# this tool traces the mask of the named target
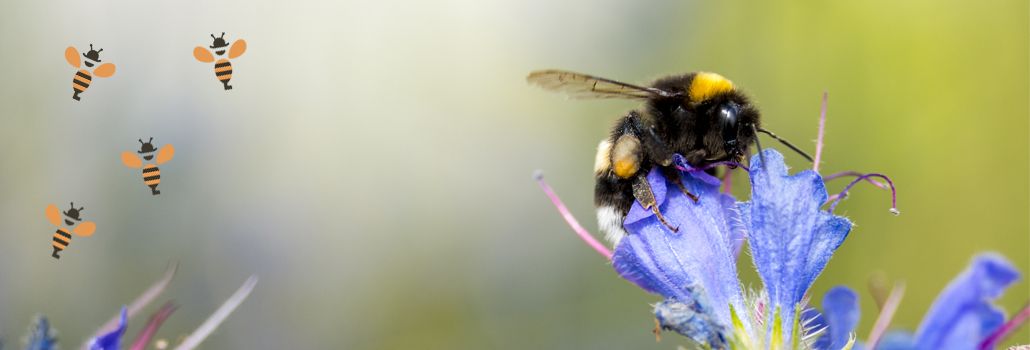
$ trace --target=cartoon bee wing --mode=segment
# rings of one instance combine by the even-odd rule
[[[231,46],[228,54],[229,60],[240,56],[246,51],[247,45],[245,40],[239,39],[234,42]]]
[[[84,237],[88,237],[92,235],[96,228],[96,223],[89,221],[85,221],[78,224],[72,231],[76,235]]]
[[[79,68],[81,64],[81,59],[78,51],[74,47],[70,46],[65,50],[65,58],[68,63],[75,68]]]
[[[48,221],[55,226],[61,226],[61,220],[60,211],[54,204],[49,204],[45,210],[45,215]]]
[[[121,158],[122,162],[126,167],[133,168],[138,168],[142,167],[142,160],[137,156],[131,152],[127,151],[121,153]]]
[[[175,151],[173,145],[169,144],[164,144],[158,152],[156,156],[156,164],[162,164],[169,161],[174,157]]]
[[[115,74],[115,70],[116,68],[114,64],[110,63],[106,63],[99,66],[94,70],[93,74],[98,77],[104,78],[112,76]]]
[[[214,62],[214,57],[210,51],[205,48],[201,46],[196,46],[193,52],[193,56],[200,62],[209,63]]]

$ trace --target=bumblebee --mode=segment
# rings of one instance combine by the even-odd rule
[[[700,167],[717,162],[726,161],[740,162],[747,154],[752,143],[759,147],[757,133],[762,132],[785,144],[811,161],[811,157],[785,140],[762,128],[760,112],[745,94],[738,90],[731,81],[716,73],[698,72],[660,78],[649,86],[641,86],[574,72],[555,70],[531,71],[526,81],[548,90],[564,92],[574,98],[614,98],[644,101],[643,109],[630,111],[617,121],[608,138],[601,141],[598,147],[595,163],[595,203],[600,230],[612,244],[616,244],[627,234],[622,224],[634,201],[639,201],[643,208],[652,211],[661,222],[674,232],[679,229],[666,220],[660,211],[647,178],[649,170],[656,167],[684,193],[696,201],[697,197],[686,189],[673,162],[673,154],[681,154],[692,166]]]

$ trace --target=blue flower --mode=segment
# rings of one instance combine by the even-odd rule
[[[652,214],[636,203],[626,218],[625,227],[630,234],[617,245],[612,261],[614,268],[621,276],[648,291],[663,296],[667,301],[656,304],[655,313],[661,327],[675,331],[712,348],[730,348],[804,347],[819,330],[811,327],[808,320],[801,320],[805,293],[850,231],[851,222],[820,209],[828,197],[820,175],[812,170],[789,176],[782,155],[770,148],[751,160],[752,201],[736,204],[731,196],[718,192],[719,180],[677,158],[678,165],[685,170],[682,179],[687,189],[700,197],[695,203],[655,170],[648,177],[663,215],[674,225],[680,227],[679,232],[673,233]],[[736,256],[744,236],[749,239],[753,260],[765,287],[762,292],[745,294],[737,275]]]
[[[89,346],[90,350],[119,350],[120,346],[121,338],[125,333],[127,325],[127,307],[122,306],[119,324],[117,328],[107,333],[97,337],[91,341]]]
[[[891,332],[874,346],[878,350],[911,350],[934,349],[950,350],[975,349],[993,349],[993,345],[1000,340],[997,336],[1005,324],[1005,313],[991,304],[991,300],[998,298],[1007,287],[1019,279],[1020,275],[1013,265],[997,254],[985,253],[975,257],[969,267],[959,275],[940,293],[923,319],[915,334],[907,332]],[[824,301],[823,317],[827,319],[857,319],[859,311],[857,301],[830,306]],[[837,334],[854,332],[855,323],[844,322],[836,324],[830,323],[828,335],[834,344],[837,340]],[[837,287],[845,293],[855,294],[845,287]]]
[[[27,340],[26,350],[48,350],[55,349],[57,340],[54,336],[48,320],[43,316],[38,316],[30,327],[29,333]]]
[[[779,311],[781,317],[781,326],[785,334],[791,334],[800,303],[808,289],[827,264],[830,258],[847,236],[851,227],[851,221],[819,209],[829,198],[822,179],[816,171],[808,170],[789,176],[782,155],[773,150],[765,150],[761,157],[753,157],[751,168],[752,200],[740,205],[742,220],[747,228],[747,236],[754,263],[764,284],[769,297],[771,314],[769,320]]]
[[[730,309],[731,305],[738,310],[744,310],[744,300],[736,269],[736,253],[743,239],[742,230],[733,228],[737,218],[733,197],[718,192],[719,180],[703,172],[689,172],[683,178],[685,187],[700,198],[696,203],[671,183],[658,170],[652,170],[648,177],[660,209],[665,216],[682,229],[674,234],[649,211],[636,202],[625,219],[625,227],[631,234],[621,240],[615,251],[612,262],[615,269],[621,276],[648,291],[664,296],[669,301],[657,305],[656,315],[664,327],[675,330],[699,342],[719,344],[732,325]],[[688,310],[697,316],[674,316],[673,310]]]

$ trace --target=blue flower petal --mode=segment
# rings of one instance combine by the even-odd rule
[[[90,350],[119,350],[121,338],[125,333],[127,325],[127,308],[123,306],[121,312],[121,316],[118,328],[108,333],[93,339],[90,344]]]
[[[975,257],[971,265],[951,282],[939,295],[923,320],[916,334],[916,346],[921,349],[973,349],[985,338],[1005,322],[1005,314],[993,306],[990,301],[1000,296],[1004,289],[1019,278],[1019,271],[1004,258],[995,254],[982,254]]]
[[[815,349],[841,349],[847,344],[859,321],[860,313],[857,294],[848,287],[839,286],[831,289],[824,296],[822,304],[822,312],[826,327],[826,332],[815,344]]]
[[[658,294],[671,301],[685,303],[700,303],[696,309],[711,313],[709,319],[717,321],[719,327],[729,328],[731,324],[729,305],[739,310],[745,310],[736,268],[735,247],[739,246],[742,235],[740,231],[733,197],[718,192],[718,186],[702,180],[707,174],[700,172],[683,176],[683,181],[688,190],[701,198],[695,202],[662,176],[649,176],[649,180],[656,193],[662,193],[664,198],[659,208],[670,223],[680,229],[674,234],[653,215],[636,204],[632,210],[639,212],[634,223],[627,220],[626,229],[630,234],[619,243],[612,259],[613,268],[624,278],[650,292]]]
[[[875,350],[920,350],[916,346],[914,336],[910,332],[900,331],[892,331],[886,333],[879,341]],[[967,349],[976,349],[974,346]]]
[[[819,209],[828,197],[821,177],[816,172],[808,170],[789,176],[782,155],[773,149],[765,149],[761,155],[752,157],[750,171],[752,190],[752,201],[740,204],[741,216],[745,225],[754,263],[764,284],[773,308],[781,310],[784,334],[791,334],[795,311],[807,290],[825,267],[833,253],[843,242],[850,230],[852,224],[846,219]]]
[[[726,329],[715,320],[711,319],[713,313],[705,304],[697,301],[701,299],[681,301],[669,299],[655,305],[654,312],[660,326],[664,329],[672,330],[711,348],[726,348]]]
[[[40,315],[30,327],[30,333],[27,338],[26,350],[49,350],[56,349],[56,338],[54,337],[47,318]]]

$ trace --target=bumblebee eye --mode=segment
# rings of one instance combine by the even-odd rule
[[[736,146],[737,142],[739,125],[738,124],[738,115],[740,108],[736,103],[731,102],[721,106],[718,111],[719,122],[722,130],[722,137],[727,147],[731,147]]]

